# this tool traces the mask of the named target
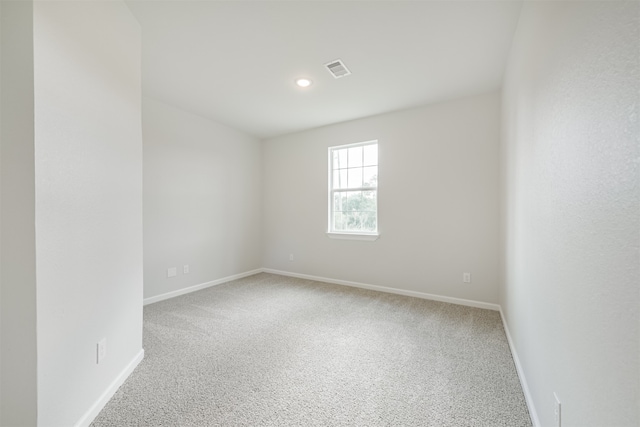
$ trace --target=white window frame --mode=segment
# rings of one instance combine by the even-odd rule
[[[379,150],[379,144],[378,140],[371,140],[362,142],[329,147],[328,150],[328,215],[327,236],[333,239],[376,241],[379,237],[379,224],[378,193],[379,184],[375,187],[367,187],[349,188],[348,191],[376,191],[376,231],[335,231],[332,229],[333,219],[333,212],[334,194],[336,191],[333,187],[333,151],[356,147],[376,144]],[[377,166],[379,175],[379,156],[376,168]]]

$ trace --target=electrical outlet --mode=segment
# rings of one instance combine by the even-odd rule
[[[183,273],[185,274],[189,274],[190,270],[190,269],[189,265],[184,265],[183,268]]]
[[[466,283],[471,283],[471,273],[463,273],[463,282]]]
[[[555,392],[553,393],[554,399],[554,427],[561,427],[561,419],[562,421],[561,412],[561,403],[556,393]]]
[[[167,270],[167,278],[174,277],[177,275],[177,269],[176,267],[172,267]]]
[[[293,254],[289,254],[289,261],[294,261],[294,256]]]
[[[99,364],[106,358],[107,354],[107,343],[106,338],[102,338],[97,344],[97,354],[96,363]]]

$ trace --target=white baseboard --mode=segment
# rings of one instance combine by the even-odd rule
[[[146,305],[165,300],[175,297],[193,292],[217,285],[249,276],[262,272],[262,268],[253,270],[222,278],[196,285],[147,298],[143,300],[143,305]]]
[[[367,284],[362,283],[322,277],[264,268],[261,271],[268,273],[305,279],[328,283],[360,288],[401,295],[461,305],[498,311],[500,311],[500,306],[495,304],[458,298],[437,295],[420,292]]]
[[[507,322],[501,307],[500,308],[500,313],[503,325],[512,356],[525,398],[526,402],[533,426],[534,427],[541,427],[541,426],[533,400],[532,396],[530,392],[523,368],[519,360],[518,355],[511,337]]]
[[[119,388],[143,359],[144,357],[144,351],[142,348],[139,353],[134,358],[114,380],[98,399],[80,419],[74,425],[74,427],[88,427],[93,421]]]

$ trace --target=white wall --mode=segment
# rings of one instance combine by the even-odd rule
[[[553,426],[553,391],[562,401],[562,426],[640,426],[639,314],[640,300],[640,187],[639,182],[640,138],[639,112],[640,102],[640,2],[527,2],[524,6],[506,72],[503,99],[504,230],[506,255],[501,302],[541,425]]]
[[[34,7],[35,153],[37,290],[38,426],[70,426],[83,419],[105,391],[140,356],[142,348],[142,295],[143,289],[142,228],[142,160],[140,54],[141,44],[140,28],[124,2],[35,2]],[[100,365],[96,364],[96,343],[103,338],[107,339],[107,356]]]
[[[2,182],[1,178],[2,176],[1,169],[2,137],[2,107],[1,109],[2,101],[2,30],[1,32],[2,24],[2,7],[0,4],[0,238],[2,234],[1,228],[2,220],[2,200],[1,193]],[[0,314],[0,383],[2,383],[2,317]],[[2,281],[1,242],[0,245],[0,311],[2,306]],[[2,408],[3,404],[2,395],[2,388],[0,385],[0,424],[2,421]]]
[[[261,146],[257,139],[214,122],[145,97],[143,104],[144,164],[144,298],[150,298],[255,269],[261,267]],[[168,267],[177,267],[177,277],[167,278]],[[183,274],[184,264],[190,265],[190,274]]]
[[[2,7],[0,4],[0,237],[2,234],[1,228],[2,220],[2,202],[1,191],[2,183],[1,163],[2,131],[2,107],[1,109],[2,101],[2,30],[1,32],[2,24]],[[2,317],[0,313],[0,383],[2,383]],[[0,311],[2,306],[2,281],[1,242],[0,245]],[[2,388],[0,385],[0,422],[2,422]]]
[[[0,426],[36,425],[36,327],[35,220],[33,66],[33,11],[31,2],[1,2],[0,7],[2,11],[1,32],[2,41],[1,106],[2,113],[1,142],[1,205],[2,209],[1,238],[1,327],[1,412]]]
[[[498,163],[500,101],[498,94],[494,93],[425,107],[367,118],[267,140],[263,144],[264,188],[264,267],[285,271],[492,303],[496,303],[498,296],[498,232],[499,228]],[[336,145],[373,140],[379,140],[379,239],[374,242],[335,240],[327,238],[327,147]],[[462,284],[462,272],[472,272],[472,284]],[[294,262],[288,261],[290,252],[294,254]]]

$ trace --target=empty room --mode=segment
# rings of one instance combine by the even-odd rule
[[[210,426],[383,426],[630,427],[640,425],[640,1],[426,0],[422,1],[0,0],[0,427]]]

